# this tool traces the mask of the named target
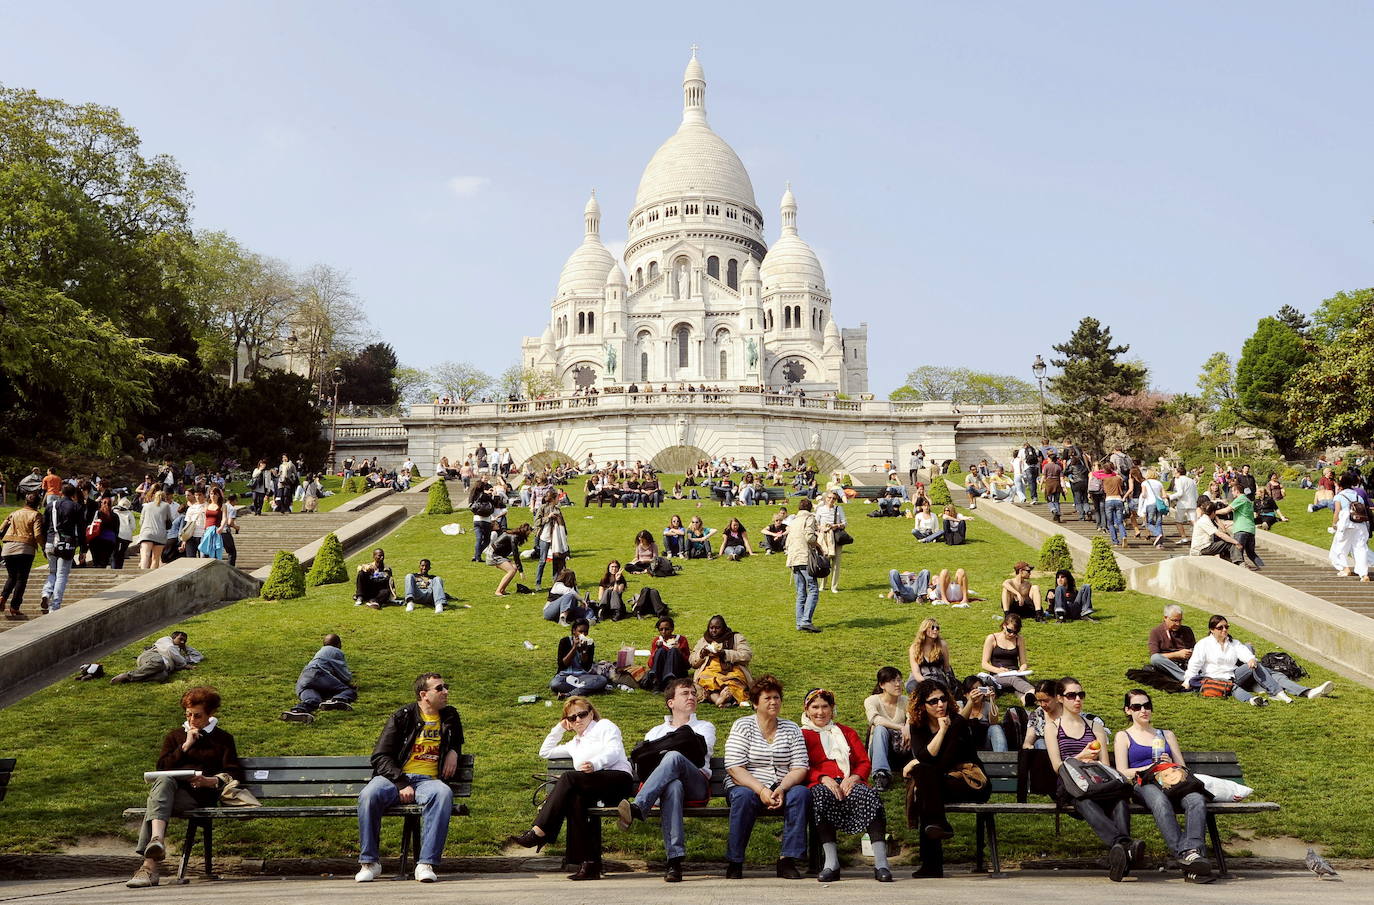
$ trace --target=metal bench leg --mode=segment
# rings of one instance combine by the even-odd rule
[[[417,858],[419,853],[420,819],[417,815],[404,815],[403,820],[400,860],[398,873],[394,879],[403,880],[409,878],[409,863],[412,844]]]
[[[196,820],[188,817],[187,826],[187,832],[182,851],[176,882],[180,886],[188,882],[187,876],[191,854],[193,850],[198,825]]]
[[[975,864],[973,868],[973,873],[985,873],[985,814],[979,812],[976,816],[975,824],[976,830],[976,847]]]
[[[204,843],[204,871],[207,879],[218,879],[213,870],[213,820],[206,820],[202,828]]]
[[[1211,840],[1217,871],[1216,875],[1221,878],[1228,879],[1232,876],[1228,872],[1225,855],[1220,838],[1215,814],[1208,814],[1207,819],[1208,832]]]
[[[992,870],[991,876],[998,877],[1006,877],[1000,866],[1000,855],[994,814],[988,814],[988,820],[987,831]]]

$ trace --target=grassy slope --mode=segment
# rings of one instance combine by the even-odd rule
[[[1307,511],[1307,505],[1312,502],[1315,493],[1293,487],[1288,490],[1285,499],[1280,502],[1280,510],[1290,521],[1276,523],[1273,529],[1274,533],[1305,542],[1329,550],[1332,538],[1327,529],[1332,525],[1332,510],[1324,509],[1311,513]]]
[[[221,716],[244,754],[355,754],[369,751],[387,714],[406,700],[415,673],[438,669],[453,681],[479,774],[470,818],[454,822],[449,854],[495,854],[504,835],[528,827],[538,744],[558,711],[514,704],[517,695],[545,691],[561,629],[540,619],[537,597],[493,598],[497,570],[471,562],[471,534],[448,538],[437,529],[455,516],[418,517],[385,543],[392,562],[402,572],[424,554],[467,609],[442,614],[354,608],[344,585],[315,589],[304,600],[282,603],[246,602],[183,622],[207,662],[166,686],[63,682],[0,713],[0,752],[20,755],[20,766],[5,807],[2,851],[59,850],[85,834],[133,832],[118,813],[141,802],[145,789],[137,777],[154,759],[160,739],[180,719],[176,697],[194,683],[213,682],[227,700]],[[795,719],[803,691],[820,684],[837,692],[841,720],[857,725],[878,666],[905,663],[906,648],[921,618],[933,614],[942,621],[959,674],[975,671],[983,637],[997,625],[992,603],[961,610],[897,605],[881,599],[888,567],[966,567],[975,589],[989,595],[1015,559],[1034,559],[1031,549],[975,521],[967,546],[914,545],[905,520],[861,518],[866,506],[849,506],[856,544],[844,558],[841,594],[823,593],[816,619],[824,635],[801,635],[792,630],[793,586],[780,557],[755,556],[741,563],[689,561],[679,577],[655,581],[684,631],[694,638],[712,613],[722,612],[755,646],[755,674],[775,672],[788,688],[784,711]],[[1158,722],[1177,731],[1188,749],[1237,749],[1258,797],[1283,803],[1282,814],[1228,819],[1222,831],[1247,827],[1263,835],[1292,835],[1330,846],[1337,856],[1374,856],[1374,822],[1359,802],[1371,801],[1374,779],[1356,767],[1368,752],[1369,734],[1358,729],[1374,701],[1374,691],[1343,681],[1331,699],[1261,708],[1160,694]],[[1129,592],[1100,595],[1100,623],[1027,626],[1030,661],[1038,676],[1077,675],[1090,691],[1089,707],[1120,729],[1124,671],[1145,660],[1144,638],[1159,618],[1161,600]],[[363,690],[354,714],[327,714],[308,727],[279,722],[300,668],[329,630],[338,631]],[[659,531],[672,510],[691,515],[696,504],[686,502],[656,510],[568,509],[575,568],[585,585],[594,584],[609,556],[626,556],[638,528]],[[261,856],[356,851],[356,829],[347,821],[266,821],[235,826],[221,835],[224,852]],[[1006,820],[1001,831],[1003,850],[1013,856],[1097,850],[1085,828],[1070,820],[1057,838],[1049,820]],[[634,740],[662,716],[661,699],[642,692],[601,697],[598,705]],[[651,625],[633,620],[594,628],[603,659],[624,643],[648,647]],[[661,851],[655,826],[624,834],[608,828],[606,845],[646,856]],[[691,828],[693,858],[719,858],[723,855],[723,821]],[[777,855],[770,823],[756,835],[751,858],[768,859]],[[957,817],[951,857],[969,852],[972,821]],[[742,513],[746,526],[757,532],[771,511],[762,507]],[[110,673],[126,667],[140,644],[107,658]],[[725,513],[708,502],[700,511],[710,526],[723,527]],[[899,795],[888,797],[890,826],[902,835]],[[722,737],[738,711],[710,711]],[[1206,613],[1189,610],[1190,625],[1205,625]],[[1314,681],[1338,677],[1314,668]]]

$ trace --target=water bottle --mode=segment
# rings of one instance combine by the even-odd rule
[[[1157,733],[1152,743],[1152,762],[1156,764],[1163,763],[1168,760],[1168,753],[1166,741],[1161,733]]]

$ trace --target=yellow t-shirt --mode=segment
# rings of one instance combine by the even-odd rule
[[[406,773],[437,777],[439,774],[440,722],[438,715],[432,718],[425,718],[422,713],[423,725],[413,745],[410,756],[403,768]]]

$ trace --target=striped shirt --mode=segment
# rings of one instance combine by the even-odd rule
[[[804,739],[800,727],[790,720],[778,718],[772,744],[767,741],[760,730],[756,714],[738,719],[732,726],[725,747],[724,766],[728,769],[732,767],[742,767],[760,783],[766,787],[773,787],[792,769],[809,767],[809,760]],[[737,784],[727,773],[726,788],[732,788]]]

